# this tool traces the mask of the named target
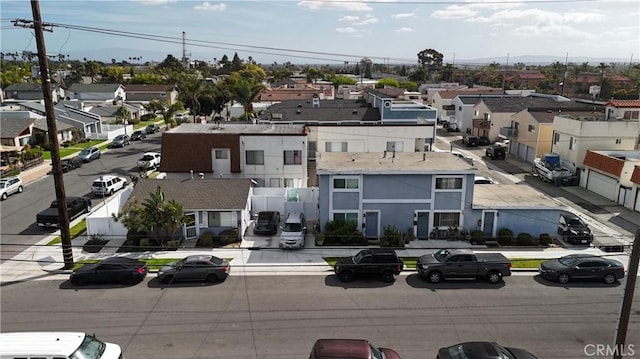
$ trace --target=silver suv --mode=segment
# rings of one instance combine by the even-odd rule
[[[113,195],[117,191],[126,187],[127,183],[126,179],[122,177],[111,175],[106,175],[100,177],[93,182],[91,188],[92,193],[97,196]]]

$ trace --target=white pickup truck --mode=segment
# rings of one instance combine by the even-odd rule
[[[143,157],[137,161],[137,165],[139,169],[149,170],[158,168],[160,164],[161,156],[161,154],[156,152],[146,152],[148,153],[144,153]]]

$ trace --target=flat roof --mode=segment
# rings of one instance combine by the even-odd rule
[[[472,209],[479,209],[485,208],[489,209],[562,209],[567,207],[525,184],[489,184],[483,185],[475,184],[474,189],[473,202]]]
[[[208,124],[186,123],[178,126],[168,131],[168,133],[211,133],[222,134],[226,133],[241,134],[262,134],[266,135],[275,134],[295,134],[306,135],[305,132],[304,125],[276,124],[239,124],[221,123],[220,125],[207,123]]]
[[[347,173],[358,174],[362,173],[371,174],[395,174],[399,173],[410,174],[425,174],[476,173],[478,169],[465,160],[446,152],[398,152],[394,153],[387,150],[386,154],[382,152],[321,152],[316,159],[317,174]]]

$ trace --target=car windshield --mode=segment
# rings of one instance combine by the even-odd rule
[[[142,160],[149,161],[147,160],[151,160],[155,157],[151,155],[144,155],[142,158]]]
[[[93,336],[87,335],[78,349],[68,357],[71,359],[100,359],[106,347],[106,344],[97,339]]]
[[[568,226],[573,227],[584,227],[584,224],[579,219],[575,218],[574,218],[567,221]]]
[[[574,266],[578,259],[574,257],[570,257],[566,256],[568,257],[561,257],[558,261],[562,264],[566,266],[570,267]]]
[[[299,223],[285,223],[285,225],[283,229],[284,232],[301,232],[302,230],[302,225]]]
[[[448,250],[444,249],[443,249],[436,251],[433,255],[435,259],[441,262],[446,258],[450,255],[449,254]]]
[[[6,182],[0,182],[0,188],[5,188],[7,186]]]
[[[93,185],[91,186],[96,187],[104,187],[104,183],[101,181],[94,181]]]
[[[385,357],[381,351],[377,348],[374,347],[370,345],[371,351],[371,358],[374,359],[385,359]]]
[[[216,257],[212,256],[211,260],[210,261],[215,264],[217,265],[221,265],[224,261],[223,259]]]
[[[80,155],[86,155],[90,154],[90,149],[83,149],[80,153]]]

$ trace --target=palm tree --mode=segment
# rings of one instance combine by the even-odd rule
[[[255,79],[250,77],[243,77],[233,73],[228,79],[227,86],[232,99],[237,101],[243,105],[245,120],[248,120],[248,113],[252,111],[252,101],[265,87]]]

